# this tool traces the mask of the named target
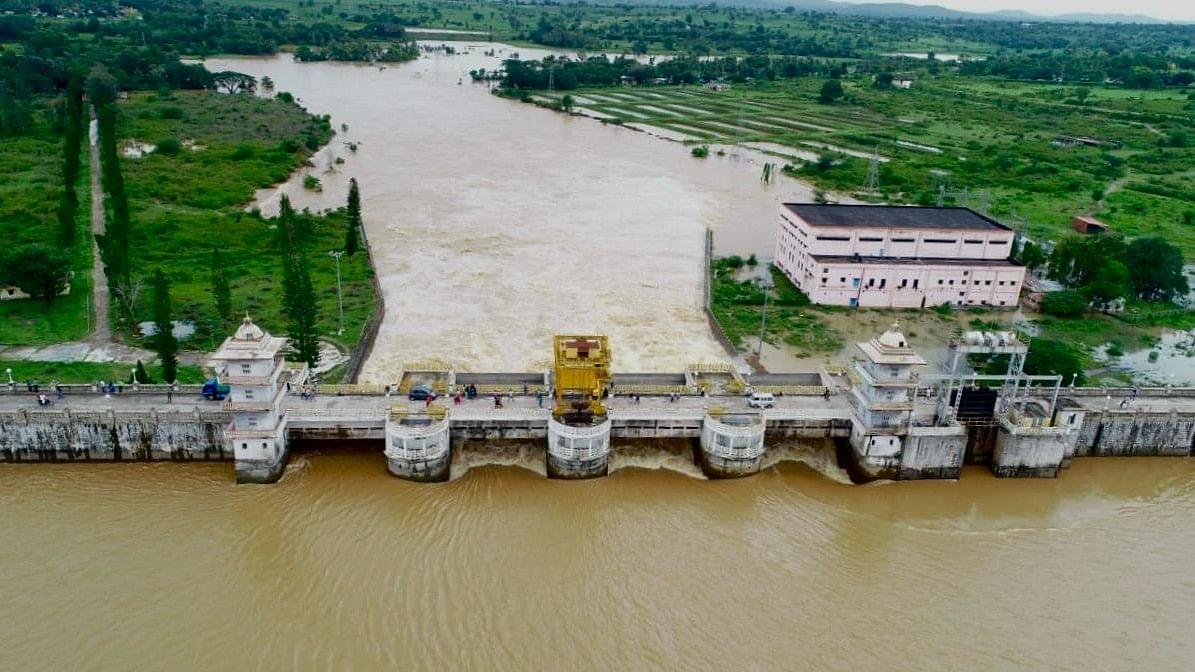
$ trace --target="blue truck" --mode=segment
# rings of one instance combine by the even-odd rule
[[[201,393],[204,398],[211,400],[222,400],[226,398],[230,392],[230,386],[225,384],[220,383],[218,378],[213,378],[205,381]]]

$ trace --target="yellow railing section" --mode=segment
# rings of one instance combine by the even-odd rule
[[[385,385],[375,384],[321,384],[317,390],[322,394],[381,395],[385,393]]]
[[[412,405],[399,403],[391,404],[389,408],[389,413],[391,417],[398,418],[412,416],[426,416],[436,419],[443,419],[447,414],[447,407],[440,403],[433,402],[432,404],[426,406],[418,403]]]
[[[834,365],[825,365],[824,370],[828,373],[838,375],[842,375],[847,373],[850,368],[846,365],[832,364]]]
[[[752,389],[757,392],[763,392],[795,396],[819,396],[824,394],[828,388],[818,385],[755,385]]]
[[[474,384],[479,395],[508,394],[506,393],[523,394],[523,384],[512,385],[495,384]],[[529,384],[527,387],[527,394],[536,394],[542,392],[546,393],[546,386],[542,384]],[[464,387],[458,384],[458,388]]]
[[[689,394],[693,392],[688,386],[684,385],[652,384],[620,384],[614,386],[614,394],[621,394]]]

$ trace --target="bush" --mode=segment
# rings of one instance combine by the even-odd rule
[[[158,109],[158,116],[162,119],[180,120],[184,118],[184,112],[182,108],[177,106],[165,106]]]
[[[181,145],[178,140],[171,138],[168,138],[157,141],[155,144],[155,152],[167,156],[173,156],[178,154],[181,150]]]
[[[1047,293],[1042,299],[1040,305],[1041,312],[1048,315],[1063,317],[1078,317],[1087,312],[1089,304],[1089,297],[1085,291],[1078,289],[1069,289]]]
[[[254,157],[256,153],[255,149],[252,145],[242,144],[236,147],[230,157],[234,161],[240,161],[250,159]]]
[[[738,269],[744,267],[744,261],[739,255],[732,255],[727,257],[723,260],[726,266],[732,269]]]
[[[704,145],[700,146],[696,146],[691,149],[691,155],[696,158],[706,158],[709,153],[709,147]]]

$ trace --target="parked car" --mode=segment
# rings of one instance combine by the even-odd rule
[[[437,395],[429,386],[423,385],[415,385],[410,390],[408,394],[408,399],[412,401],[419,401],[434,400]]]
[[[775,403],[775,399],[773,393],[761,392],[753,392],[748,398],[748,406],[754,408],[772,408]]]

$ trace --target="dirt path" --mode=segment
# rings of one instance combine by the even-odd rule
[[[92,318],[90,342],[95,345],[103,345],[111,342],[108,313],[109,308],[107,280],[98,245],[93,239],[92,296]],[[103,191],[101,186],[97,129],[93,111],[89,129],[89,141],[91,192],[91,231],[95,234],[103,234],[105,230]]]

